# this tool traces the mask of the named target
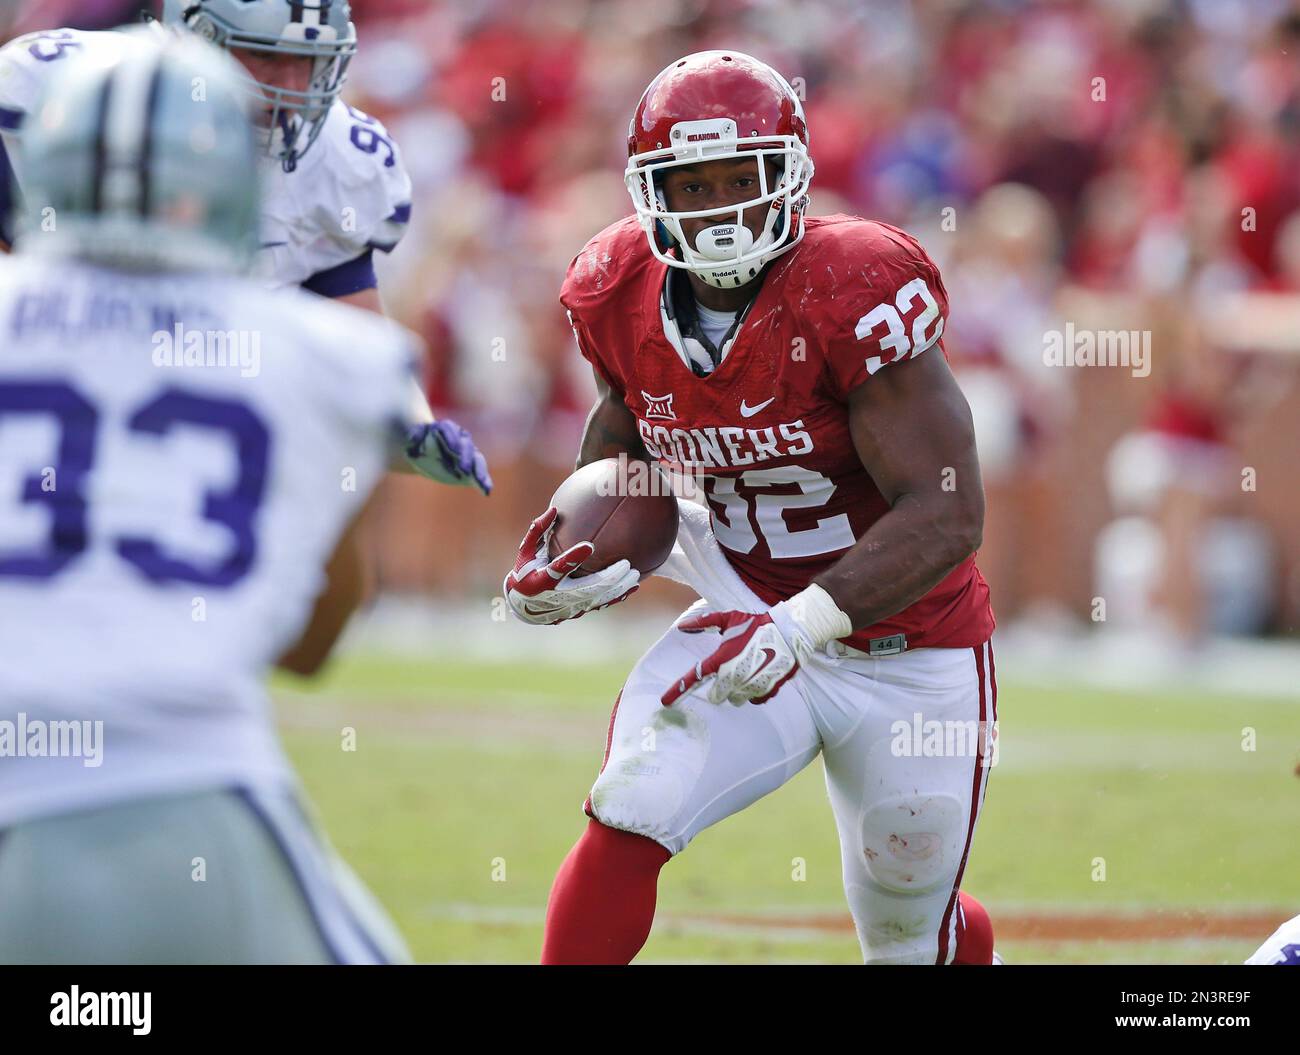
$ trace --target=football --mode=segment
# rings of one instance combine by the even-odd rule
[[[592,555],[573,575],[592,573],[626,558],[643,576],[655,571],[668,557],[676,540],[678,525],[677,502],[666,479],[647,463],[609,458],[590,463],[570,475],[555,492],[550,502],[557,510],[556,522],[550,536],[549,551],[552,558],[579,542],[590,541],[596,546]]]

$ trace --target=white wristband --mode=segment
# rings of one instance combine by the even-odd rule
[[[830,641],[850,635],[853,631],[851,618],[840,609],[829,593],[817,584],[811,584],[802,591],[782,603],[787,613],[817,651]]]

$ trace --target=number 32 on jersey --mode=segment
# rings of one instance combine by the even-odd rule
[[[886,365],[920,354],[935,344],[942,336],[944,325],[939,306],[924,279],[918,276],[897,290],[893,303],[882,302],[861,318],[856,325],[855,334],[859,341],[868,338],[883,324],[886,332],[877,339],[882,352],[893,351],[892,357],[870,356],[865,360],[868,373],[873,374]],[[903,320],[918,300],[922,308],[913,321],[909,335]],[[933,330],[927,332],[933,323]]]

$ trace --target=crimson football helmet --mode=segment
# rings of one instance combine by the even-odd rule
[[[630,124],[625,182],[654,256],[669,266],[688,269],[718,288],[733,288],[751,281],[768,262],[797,245],[803,234],[802,217],[814,168],[808,149],[808,133],[801,102],[789,83],[771,67],[745,54],[732,51],[708,51],[685,56],[659,73],[644,91]],[[706,210],[669,212],[659,179],[665,169],[719,159],[753,155],[758,158],[759,195],[734,205]],[[768,206],[760,235],[756,239],[743,223],[744,209]],[[716,218],[716,222],[698,233],[693,246],[685,236],[680,221],[700,217]],[[767,158],[778,158],[782,167],[773,187],[768,186]]]

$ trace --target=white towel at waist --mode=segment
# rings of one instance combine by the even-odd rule
[[[679,526],[677,541],[669,558],[655,573],[692,588],[712,609],[762,612],[770,608],[743,581],[727,559],[712,530],[709,511],[697,504],[678,498]]]

